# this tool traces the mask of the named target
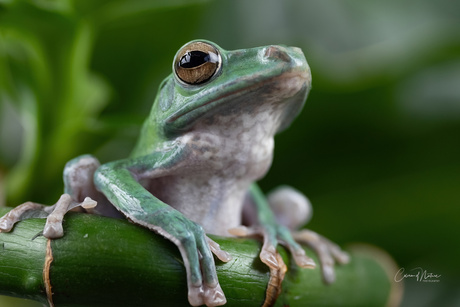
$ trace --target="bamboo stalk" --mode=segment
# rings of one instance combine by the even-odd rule
[[[71,213],[66,216],[64,224],[65,237],[50,241],[40,235],[46,220],[34,219],[19,222],[11,233],[0,233],[0,294],[32,299],[46,304],[50,301],[57,306],[188,306],[185,272],[179,252],[173,244],[148,230],[125,221],[85,214]],[[395,306],[400,298],[401,290],[392,283],[392,268],[388,268],[388,257],[383,251],[376,252],[371,249],[350,249],[351,260],[349,264],[336,267],[336,282],[328,287],[322,283],[318,268],[311,270],[297,268],[290,260],[289,254],[282,248],[278,248],[288,268],[276,306],[384,306],[389,304]],[[257,240],[247,239],[212,237],[234,257],[229,263],[216,262],[219,279],[227,298],[227,306],[260,306],[264,303],[266,289],[269,278],[269,269],[257,258],[261,245]],[[307,250],[308,255],[317,260],[311,251]],[[8,211],[0,209],[0,215]]]

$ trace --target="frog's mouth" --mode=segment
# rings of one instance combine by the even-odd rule
[[[300,112],[309,90],[311,82],[311,77],[308,65],[306,69],[287,69],[281,70],[279,74],[273,76],[273,70],[260,72],[256,76],[244,77],[238,78],[230,82],[212,88],[195,100],[178,110],[166,119],[166,123],[172,131],[182,131],[190,129],[198,120],[204,116],[211,116],[218,112],[222,112],[222,108],[229,107],[229,103],[237,101],[236,105],[249,102],[255,104],[274,103],[290,102],[294,107],[296,114]],[[241,84],[248,84],[242,88]],[[266,76],[271,74],[271,78]]]

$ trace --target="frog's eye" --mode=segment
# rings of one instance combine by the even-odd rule
[[[219,70],[221,62],[220,54],[216,48],[208,43],[195,41],[188,44],[181,48],[176,55],[174,62],[174,71],[177,77],[184,82],[191,85],[196,85],[204,83],[211,79]]]

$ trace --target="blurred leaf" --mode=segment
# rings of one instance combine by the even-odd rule
[[[142,0],[128,1],[119,0],[117,1],[105,1],[106,3],[97,10],[91,13],[96,20],[96,22],[100,25],[122,19],[131,18],[129,19],[136,18],[143,16],[147,16],[152,13],[156,13],[159,11],[176,7],[188,6],[191,4],[196,4],[209,2],[209,0],[158,0],[154,1],[148,0]]]
[[[62,168],[62,164],[77,143],[68,144],[63,139],[70,140],[82,130],[83,124],[96,113],[107,100],[106,87],[94,77],[88,77],[88,62],[91,32],[88,26],[75,24],[46,11],[38,10],[34,7],[23,4],[8,12],[2,20],[2,46],[8,51],[3,59],[11,79],[5,90],[8,96],[3,98],[15,105],[20,114],[20,124],[24,130],[22,142],[23,149],[19,161],[7,176],[8,196],[12,199],[23,198],[34,181],[39,182],[38,177],[46,181],[47,174],[56,174],[57,170]],[[51,41],[47,36],[51,31],[56,33],[55,41]],[[37,167],[39,163],[42,173],[38,176]],[[56,28],[50,30],[54,19]],[[50,23],[43,23],[45,19]],[[62,150],[55,150],[61,146]],[[43,174],[43,169],[48,171]]]
[[[36,40],[18,31],[10,29],[0,28],[0,72],[3,77],[0,86],[0,103],[2,128],[1,133],[0,164],[7,168],[16,165],[14,171],[9,174],[9,179],[12,183],[13,193],[15,188],[26,185],[31,172],[38,149],[37,139],[39,132],[37,113],[37,93],[46,88],[49,79],[44,62],[43,54]]]
[[[16,1],[7,3],[0,7],[0,73],[6,78],[0,78],[0,117],[2,124],[0,158],[1,172],[6,173],[7,199],[8,204],[17,204],[29,199],[47,203],[54,202],[62,188],[62,170],[67,160],[84,153],[98,151],[110,159],[126,156],[133,146],[138,127],[145,117],[145,110],[149,109],[160,80],[165,77],[176,48],[193,37],[193,33],[182,31],[185,24],[190,31],[199,16],[199,4],[206,1],[40,1]],[[165,27],[153,37],[151,29],[161,29]],[[180,16],[181,22],[176,22],[171,16]],[[108,114],[101,117],[101,111]],[[157,70],[163,64],[163,70]]]

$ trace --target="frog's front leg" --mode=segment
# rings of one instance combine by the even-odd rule
[[[178,247],[182,257],[186,271],[189,303],[194,306],[199,306],[205,304],[209,306],[218,306],[226,303],[226,299],[218,281],[214,260],[213,253],[221,260],[226,262],[231,259],[230,255],[221,249],[218,244],[206,236],[202,227],[189,219],[175,209],[164,203],[153,195],[138,182],[139,179],[152,179],[164,172],[168,161],[164,161],[165,154],[161,153],[155,154],[146,157],[117,161],[101,166],[95,174],[95,183],[98,189],[103,192],[113,205],[132,222],[147,228],[163,236],[171,241]]]
[[[98,198],[97,193],[98,193],[92,185],[92,180],[88,180],[94,173],[95,169],[99,166],[99,162],[94,158],[90,156],[82,156],[69,161],[66,165],[64,171],[65,193],[61,196],[56,204],[49,206],[31,202],[27,202],[14,208],[0,219],[0,232],[9,232],[13,228],[14,224],[22,220],[33,218],[46,218],[47,220],[44,228],[43,235],[48,238],[58,238],[64,235],[62,224],[64,215],[69,211],[79,207],[90,210],[98,204],[94,199]]]

